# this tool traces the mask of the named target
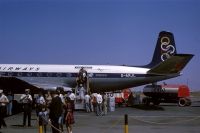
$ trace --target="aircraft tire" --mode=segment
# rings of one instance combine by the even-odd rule
[[[154,100],[153,103],[154,105],[158,106],[160,103],[161,102],[157,99],[158,100]]]
[[[181,107],[187,106],[187,102],[188,103],[186,98],[180,98],[178,102],[178,105]]]

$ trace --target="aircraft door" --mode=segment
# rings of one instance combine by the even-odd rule
[[[81,85],[85,88],[87,88],[87,82],[88,78],[87,80],[88,75],[86,70],[82,67],[79,71],[78,76],[76,82],[77,80],[77,84],[79,88]]]

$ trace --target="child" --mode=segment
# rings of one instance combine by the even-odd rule
[[[39,113],[38,116],[39,114],[39,125],[41,126],[42,124],[44,132],[45,133],[46,133],[46,127],[48,123],[49,116],[49,112],[48,112],[46,107],[42,107],[42,109]]]

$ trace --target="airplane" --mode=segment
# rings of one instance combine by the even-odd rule
[[[8,86],[14,84],[11,88],[13,88],[20,84],[20,86],[25,85],[25,87],[39,88],[48,89],[54,89],[58,86],[62,86],[66,89],[76,88],[77,84],[77,78],[81,69],[83,69],[87,72],[88,82],[89,88],[91,92],[106,92],[124,89],[143,85],[152,83],[156,83],[160,81],[176,77],[181,75],[181,71],[192,58],[195,55],[189,54],[177,54],[175,45],[174,36],[171,32],[161,31],[159,34],[156,46],[154,52],[152,60],[149,64],[141,66],[111,65],[58,65],[36,64],[0,64],[0,85],[3,84]]]

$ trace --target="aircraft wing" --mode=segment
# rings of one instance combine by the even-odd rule
[[[36,93],[40,91],[41,91],[41,89],[35,86],[24,81],[14,77],[0,77],[0,88],[3,89],[5,93],[10,91],[15,94],[20,94],[24,93],[25,89],[29,88],[29,90],[30,88],[32,93]]]
[[[64,91],[72,91],[72,88],[60,85],[56,84],[46,84],[36,83],[32,83],[32,85],[37,86],[35,87],[42,88],[44,90],[56,90],[57,87],[63,87]]]
[[[38,93],[39,91],[48,90],[56,90],[57,87],[63,87],[65,91],[71,91],[72,89],[72,88],[56,84],[44,84],[44,83],[24,81],[24,80],[13,77],[0,77],[0,88],[4,90],[4,92],[8,92],[11,91],[12,93],[19,94],[24,93],[25,89],[30,89],[32,93]]]
[[[146,73],[150,74],[161,75],[166,75],[177,74],[181,72],[181,71],[192,58],[195,55],[189,54],[176,54],[172,56],[166,60],[160,63],[151,69]]]

